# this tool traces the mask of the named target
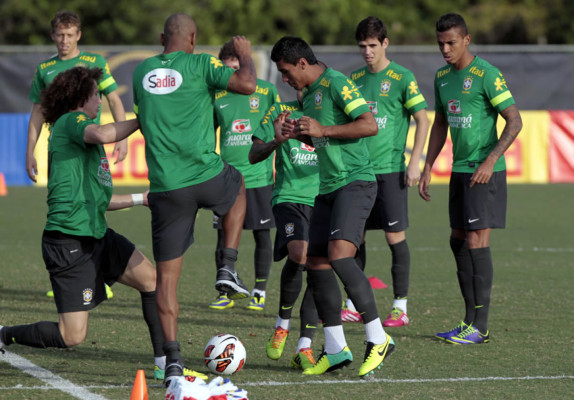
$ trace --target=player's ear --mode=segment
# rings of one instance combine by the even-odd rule
[[[195,47],[196,36],[196,32],[195,31],[190,34],[190,43],[192,47]]]
[[[80,30],[78,30],[78,42],[80,40],[82,35],[82,31]]]
[[[165,40],[164,33],[161,33],[160,36],[160,42],[161,46],[165,46]]]

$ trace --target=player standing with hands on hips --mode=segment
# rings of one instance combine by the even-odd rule
[[[493,264],[490,248],[490,236],[491,228],[505,228],[507,196],[506,169],[504,154],[522,129],[522,120],[502,73],[486,61],[470,53],[468,48],[471,38],[463,17],[450,12],[440,17],[436,24],[436,35],[439,48],[447,65],[439,69],[435,77],[435,119],[431,129],[426,161],[419,187],[419,194],[425,201],[430,201],[429,188],[432,166],[444,145],[449,127],[453,144],[453,160],[449,191],[449,213],[451,230],[450,245],[456,262],[458,279],[465,306],[465,317],[453,330],[435,334],[438,338],[454,344],[478,344],[489,342],[488,317],[493,279]],[[507,123],[498,138],[496,124],[499,113]]]
[[[235,168],[223,162],[215,150],[213,95],[217,88],[243,94],[252,94],[256,87],[256,73],[251,54],[251,44],[245,37],[237,36],[232,39],[241,66],[237,70],[227,67],[218,59],[208,54],[194,54],[197,30],[192,18],[184,14],[174,14],[167,18],[161,38],[164,52],[148,59],[136,67],[133,78],[134,110],[138,116],[146,145],[146,161],[148,166],[150,185],[149,204],[152,216],[152,235],[154,259],[157,265],[157,305],[165,339],[164,349],[167,357],[164,384],[168,387],[173,377],[184,375],[184,365],[177,336],[179,310],[177,287],[183,265],[183,255],[194,241],[193,230],[199,208],[208,209],[223,218],[224,246],[222,253],[222,264],[217,271],[216,290],[225,291],[230,299],[247,298],[249,292],[235,271],[235,263],[245,215],[245,188],[243,178]]]

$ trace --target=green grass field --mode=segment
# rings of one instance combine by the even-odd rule
[[[507,399],[566,399],[574,396],[574,325],[572,314],[574,299],[572,293],[574,258],[574,185],[511,185],[509,189],[507,229],[493,232],[491,247],[495,265],[495,275],[490,318],[491,342],[482,346],[460,347],[437,342],[432,338],[435,332],[452,328],[462,317],[463,307],[448,242],[447,186],[431,186],[432,202],[426,203],[411,189],[409,242],[412,262],[409,314],[412,323],[406,328],[387,329],[396,342],[396,350],[372,381],[366,382],[356,378],[364,353],[364,330],[361,324],[344,324],[347,340],[356,360],[350,367],[341,371],[310,379],[289,368],[290,357],[296,345],[299,325],[297,312],[283,358],[276,362],[265,357],[265,345],[273,329],[276,317],[281,263],[273,263],[265,312],[258,314],[245,309],[246,301],[240,302],[235,308],[221,312],[211,311],[206,305],[215,298],[213,255],[216,235],[211,226],[211,213],[200,212],[196,226],[196,242],[187,253],[179,288],[180,310],[179,338],[188,367],[203,371],[202,354],[205,343],[217,333],[233,333],[241,338],[247,348],[247,364],[231,381],[248,391],[250,399],[452,399],[456,398]],[[68,350],[26,348],[16,345],[8,347],[7,355],[0,355],[0,399],[129,399],[137,369],[145,369],[151,400],[165,398],[165,389],[152,379],[153,358],[146,326],[141,316],[139,294],[130,288],[115,285],[115,297],[91,312],[88,337],[82,345]],[[58,318],[53,301],[44,296],[50,282],[41,257],[40,240],[46,213],[46,188],[9,188],[8,196],[0,198],[0,324],[13,325]],[[109,225],[132,240],[145,255],[152,257],[149,211],[143,207],[108,214]],[[367,238],[368,259],[366,275],[378,277],[390,285],[390,253],[381,232],[370,232]],[[253,285],[253,240],[250,232],[245,232],[241,246],[237,267],[248,287]],[[41,380],[34,368],[29,375],[6,361],[9,354],[15,354],[55,374]],[[391,288],[375,291],[380,314],[386,317],[392,301]],[[70,393],[72,384],[91,393],[92,397]],[[316,355],[320,351],[324,336],[319,332],[313,345]],[[118,188],[118,192],[132,192],[131,188]]]

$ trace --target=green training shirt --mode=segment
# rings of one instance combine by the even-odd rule
[[[146,144],[146,157],[151,193],[177,189],[205,182],[219,174],[223,169],[223,162],[220,156],[215,152],[214,115],[213,103],[215,90],[226,88],[234,69],[225,66],[219,59],[208,54],[190,54],[180,51],[167,54],[159,54],[144,61],[136,67],[133,77],[134,110],[138,116]]]
[[[375,174],[382,174],[405,171],[406,167],[405,160],[405,150],[411,115],[428,107],[427,103],[419,90],[417,82],[412,72],[392,61],[387,67],[378,73],[371,73],[366,66],[352,73],[351,77],[367,101],[376,120],[379,130],[377,135],[365,138]]]
[[[72,235],[93,237],[99,239],[103,237],[107,228],[105,216],[113,191],[112,178],[108,161],[102,145],[88,144],[84,143],[84,132],[87,126],[97,123],[82,112],[73,112],[62,115],[55,123],[48,143],[48,214],[45,230],[58,231]]]
[[[315,119],[323,126],[342,125],[353,121],[360,115],[370,111],[369,107],[362,95],[353,82],[343,74],[328,67],[321,76],[312,84],[303,90],[303,109],[305,115]],[[319,160],[320,194],[326,194],[357,180],[374,181],[375,179],[367,147],[363,139],[338,139],[325,137],[319,138],[311,137]]]
[[[319,183],[319,169],[317,156],[313,147],[294,139],[289,139],[276,148],[275,155],[275,180],[272,198],[272,206],[281,203],[287,202],[303,204],[313,206],[315,197],[318,193]],[[253,135],[263,141],[268,143],[276,137],[273,123],[279,114],[287,110],[293,111],[289,118],[294,119],[300,118],[303,114],[298,101],[283,103],[276,103],[270,108]],[[272,155],[267,160],[273,160]]]
[[[272,158],[256,164],[250,164],[248,156],[252,143],[252,133],[259,125],[267,110],[275,103],[280,101],[277,89],[272,83],[258,79],[256,90],[252,95],[242,95],[229,92],[225,90],[217,91],[215,95],[215,113],[220,129],[220,147],[221,157],[228,163],[238,169],[245,179],[245,187],[248,189],[266,186],[273,184],[273,162]]]
[[[511,105],[515,104],[514,100],[503,76],[498,69],[479,57],[475,57],[472,63],[463,70],[457,71],[452,66],[447,65],[438,70],[434,80],[435,100],[435,112],[444,114],[449,125],[453,146],[453,159],[452,172],[472,173],[488,155],[496,145],[498,141],[496,126],[498,114]],[[506,170],[504,155],[495,163],[494,172]]]
[[[41,91],[47,88],[49,85],[59,73],[77,66],[82,66],[88,68],[99,68],[103,70],[103,74],[98,84],[98,88],[100,96],[109,94],[118,88],[118,86],[110,72],[110,69],[104,57],[100,55],[81,51],[79,55],[71,59],[65,60],[60,59],[57,55],[39,64],[36,69],[32,85],[30,90],[29,99],[36,104],[41,104]],[[95,121],[99,124],[100,116],[100,111]]]

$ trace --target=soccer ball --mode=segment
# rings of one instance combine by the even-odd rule
[[[246,360],[246,351],[244,346],[240,340],[235,336],[230,334],[220,334],[210,339],[205,348],[204,353],[204,362],[211,372],[221,375],[231,375],[236,373],[242,369]]]

